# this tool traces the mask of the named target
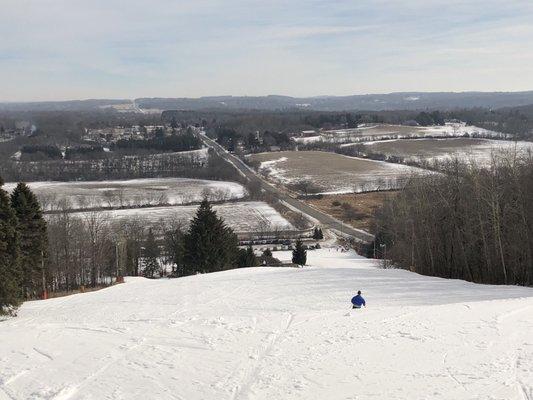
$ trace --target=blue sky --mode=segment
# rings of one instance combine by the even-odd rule
[[[288,0],[282,1],[226,0],[0,0],[0,101],[79,99],[83,98],[194,97],[209,95],[255,95],[280,94],[297,96],[338,95],[403,91],[512,91],[533,89],[533,0],[350,0]]]

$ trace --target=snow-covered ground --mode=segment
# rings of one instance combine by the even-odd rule
[[[258,153],[254,154],[249,158],[259,162],[259,172],[273,181],[288,185],[303,181],[309,181],[315,188],[315,193],[334,194],[360,192],[375,190],[386,190],[401,187],[409,176],[423,175],[430,172],[422,169],[404,165],[347,156],[329,152],[315,151],[282,151],[278,152]]]
[[[368,125],[351,129],[341,129],[322,131],[320,135],[316,135],[305,137],[294,137],[293,139],[296,143],[303,144],[309,144],[318,142],[337,143],[345,143],[343,144],[393,139],[417,138],[430,137],[464,137],[462,136],[479,137],[506,138],[508,135],[460,122],[461,123],[447,123],[442,126],[432,126],[426,127],[382,124]]]
[[[127,279],[127,283],[100,291],[44,301],[28,302],[21,307],[18,317],[0,323],[0,400],[31,399],[306,399],[491,399],[520,400],[533,398],[533,289],[507,286],[488,286],[421,276],[406,271],[377,269],[374,262],[346,253],[325,249],[308,253],[310,268],[260,268],[236,270],[171,280]],[[368,308],[351,311],[348,301],[357,289],[363,289]]]
[[[244,232],[284,230],[293,230],[294,228],[279,212],[265,202],[256,201],[240,202],[217,204],[212,207],[220,217],[224,219],[228,226],[238,232]],[[199,205],[190,205],[188,206],[172,206],[108,210],[100,211],[106,220],[113,221],[117,221],[135,218],[140,220],[147,224],[153,225],[170,218],[174,219],[181,220],[186,224],[194,217]],[[75,212],[70,215],[84,219],[92,212]]]
[[[73,209],[79,209],[99,207],[120,207],[165,204],[175,205],[200,201],[206,195],[213,200],[229,200],[243,198],[247,193],[245,188],[238,183],[233,182],[202,180],[182,178],[156,178],[154,179],[147,179],[71,182],[32,182],[28,183],[46,209],[54,208],[55,204],[62,199],[68,200]],[[17,183],[7,183],[2,189],[12,191]]]
[[[367,142],[364,145],[372,151],[392,156],[393,155],[402,157],[407,160],[414,161],[442,162],[451,160],[456,158],[460,160],[482,166],[490,164],[493,158],[513,156],[521,157],[530,155],[533,151],[533,142],[501,140],[458,138],[450,139],[422,139],[394,140]]]

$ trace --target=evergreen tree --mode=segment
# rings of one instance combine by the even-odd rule
[[[272,251],[268,248],[266,248],[263,252],[262,256],[267,258],[272,257]]]
[[[323,238],[323,234],[321,228],[315,227],[313,233],[313,239],[318,240],[324,239]]]
[[[301,265],[305,265],[307,260],[307,252],[304,248],[302,243],[300,239],[298,239],[296,243],[295,249],[293,251],[292,258],[292,262],[295,264]]]
[[[251,245],[249,246],[248,246],[246,250],[242,249],[239,250],[238,265],[240,267],[256,267],[259,265],[259,261],[256,256]]]
[[[431,115],[426,112],[420,112],[415,118],[416,121],[419,125],[424,126],[430,126],[434,124],[434,121]]]
[[[9,308],[15,307],[19,304],[21,295],[20,284],[20,272],[18,265],[19,245],[17,227],[17,221],[15,213],[11,207],[8,194],[1,188],[3,181],[0,177],[0,313],[9,312]]]
[[[42,213],[41,207],[36,197],[26,184],[20,182],[11,195],[11,205],[17,217],[18,223],[17,229],[19,234],[20,252],[19,265],[22,279],[21,283],[24,298],[34,298],[46,290],[45,285],[45,278],[44,261],[47,245],[47,226]]]
[[[144,262],[144,268],[143,273],[145,277],[153,278],[160,268],[158,259],[159,255],[159,248],[156,241],[155,236],[151,228],[150,228],[148,232],[147,238],[145,243],[144,256],[143,260]]]
[[[232,229],[226,226],[221,218],[219,218],[207,199],[204,199],[197,211],[196,215],[191,222],[189,229],[184,238],[184,274],[193,274],[197,272],[210,272],[228,269],[236,266],[238,251],[238,240]]]

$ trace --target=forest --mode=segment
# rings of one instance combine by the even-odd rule
[[[404,189],[393,200],[389,200],[376,214],[376,241],[366,250],[370,254],[375,253],[379,256],[390,261],[388,265],[407,269],[420,274],[467,280],[472,282],[494,284],[533,285],[533,192],[533,160],[530,156],[522,158],[494,155],[490,168],[480,168],[474,165],[454,161],[441,168],[442,173],[429,175],[423,178],[412,178]]]

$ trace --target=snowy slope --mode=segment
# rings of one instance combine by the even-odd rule
[[[127,283],[97,292],[25,304],[16,319],[0,322],[0,399],[374,399],[533,399],[533,288],[494,287],[420,276],[406,271],[377,269],[374,262],[349,254],[325,249],[307,254],[312,268],[296,269],[261,268],[237,270],[173,280],[128,279]],[[365,310],[351,311],[348,304],[353,293],[361,287],[369,304]]]

